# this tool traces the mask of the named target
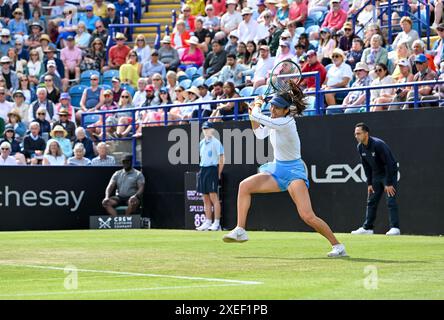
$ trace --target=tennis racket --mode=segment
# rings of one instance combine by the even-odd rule
[[[302,72],[298,64],[293,61],[289,59],[281,61],[272,69],[268,82],[268,86],[265,91],[264,94],[257,97],[254,102],[260,101],[264,102],[267,97],[276,92],[287,92],[291,90],[290,81],[298,85],[302,78]]]

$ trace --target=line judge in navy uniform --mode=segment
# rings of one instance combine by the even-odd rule
[[[396,199],[397,189],[397,176],[398,172],[397,161],[393,155],[388,145],[382,140],[375,137],[369,136],[369,127],[363,123],[358,123],[355,127],[355,137],[359,143],[357,147],[367,179],[368,189],[368,194],[366,214],[366,218],[363,226],[356,230],[351,232],[353,234],[373,234],[374,223],[378,204],[384,192],[386,193],[389,212],[389,217],[390,229],[385,235],[400,235],[398,212],[398,207]]]
[[[221,213],[221,208],[217,192],[224,165],[224,149],[220,141],[214,137],[214,131],[212,123],[204,122],[202,126],[204,137],[200,142],[200,170],[197,179],[197,191],[203,194],[204,208],[206,218],[202,225],[195,229],[199,231],[217,231],[221,229],[220,223]],[[214,221],[212,221],[212,207],[214,207]]]

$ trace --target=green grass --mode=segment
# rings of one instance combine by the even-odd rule
[[[327,241],[316,233],[260,232],[249,232],[250,241],[242,244],[228,244],[221,242],[222,232],[201,232],[177,230],[87,230],[79,231],[23,232],[0,232],[0,299],[236,299],[444,299],[444,237],[409,236],[389,237],[384,235],[364,236],[338,235],[339,240],[346,244],[350,258],[334,259],[325,258],[330,248]],[[143,275],[104,273],[81,271],[77,272],[78,284],[77,290],[67,290],[64,285],[74,274],[65,274],[63,268],[70,265],[80,269],[163,275],[253,281],[261,284],[245,284],[193,278],[157,277]],[[373,268],[377,273],[377,289],[366,289],[364,285],[366,277],[365,268]],[[61,269],[33,268],[29,266],[59,267]]]

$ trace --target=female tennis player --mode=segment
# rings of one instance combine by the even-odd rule
[[[237,206],[238,212],[238,218],[237,227],[223,237],[224,242],[244,242],[249,239],[245,230],[246,221],[251,202],[251,195],[255,193],[266,193],[288,191],[298,210],[300,217],[310,226],[326,238],[332,244],[332,250],[328,253],[328,257],[342,257],[347,256],[344,245],[338,242],[330,228],[323,220],[316,216],[312,208],[308,190],[309,184],[304,165],[301,159],[300,139],[297,130],[295,118],[301,114],[306,107],[303,101],[304,95],[296,83],[290,82],[290,90],[283,92],[274,95],[270,102],[271,117],[261,114],[261,108],[264,102],[262,98],[256,99],[250,107],[250,118],[256,138],[263,139],[269,136],[274,150],[274,162],[268,163],[261,166],[258,174],[249,177],[242,181],[239,186]]]

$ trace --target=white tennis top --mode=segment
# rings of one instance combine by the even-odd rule
[[[261,124],[261,126],[253,131],[258,139],[263,139],[270,135],[270,141],[273,147],[275,160],[284,161],[289,161],[301,159],[301,150],[300,139],[297,130],[296,123],[293,117],[290,116],[277,118],[272,118],[261,113],[261,107],[254,107],[250,115],[250,119]]]

